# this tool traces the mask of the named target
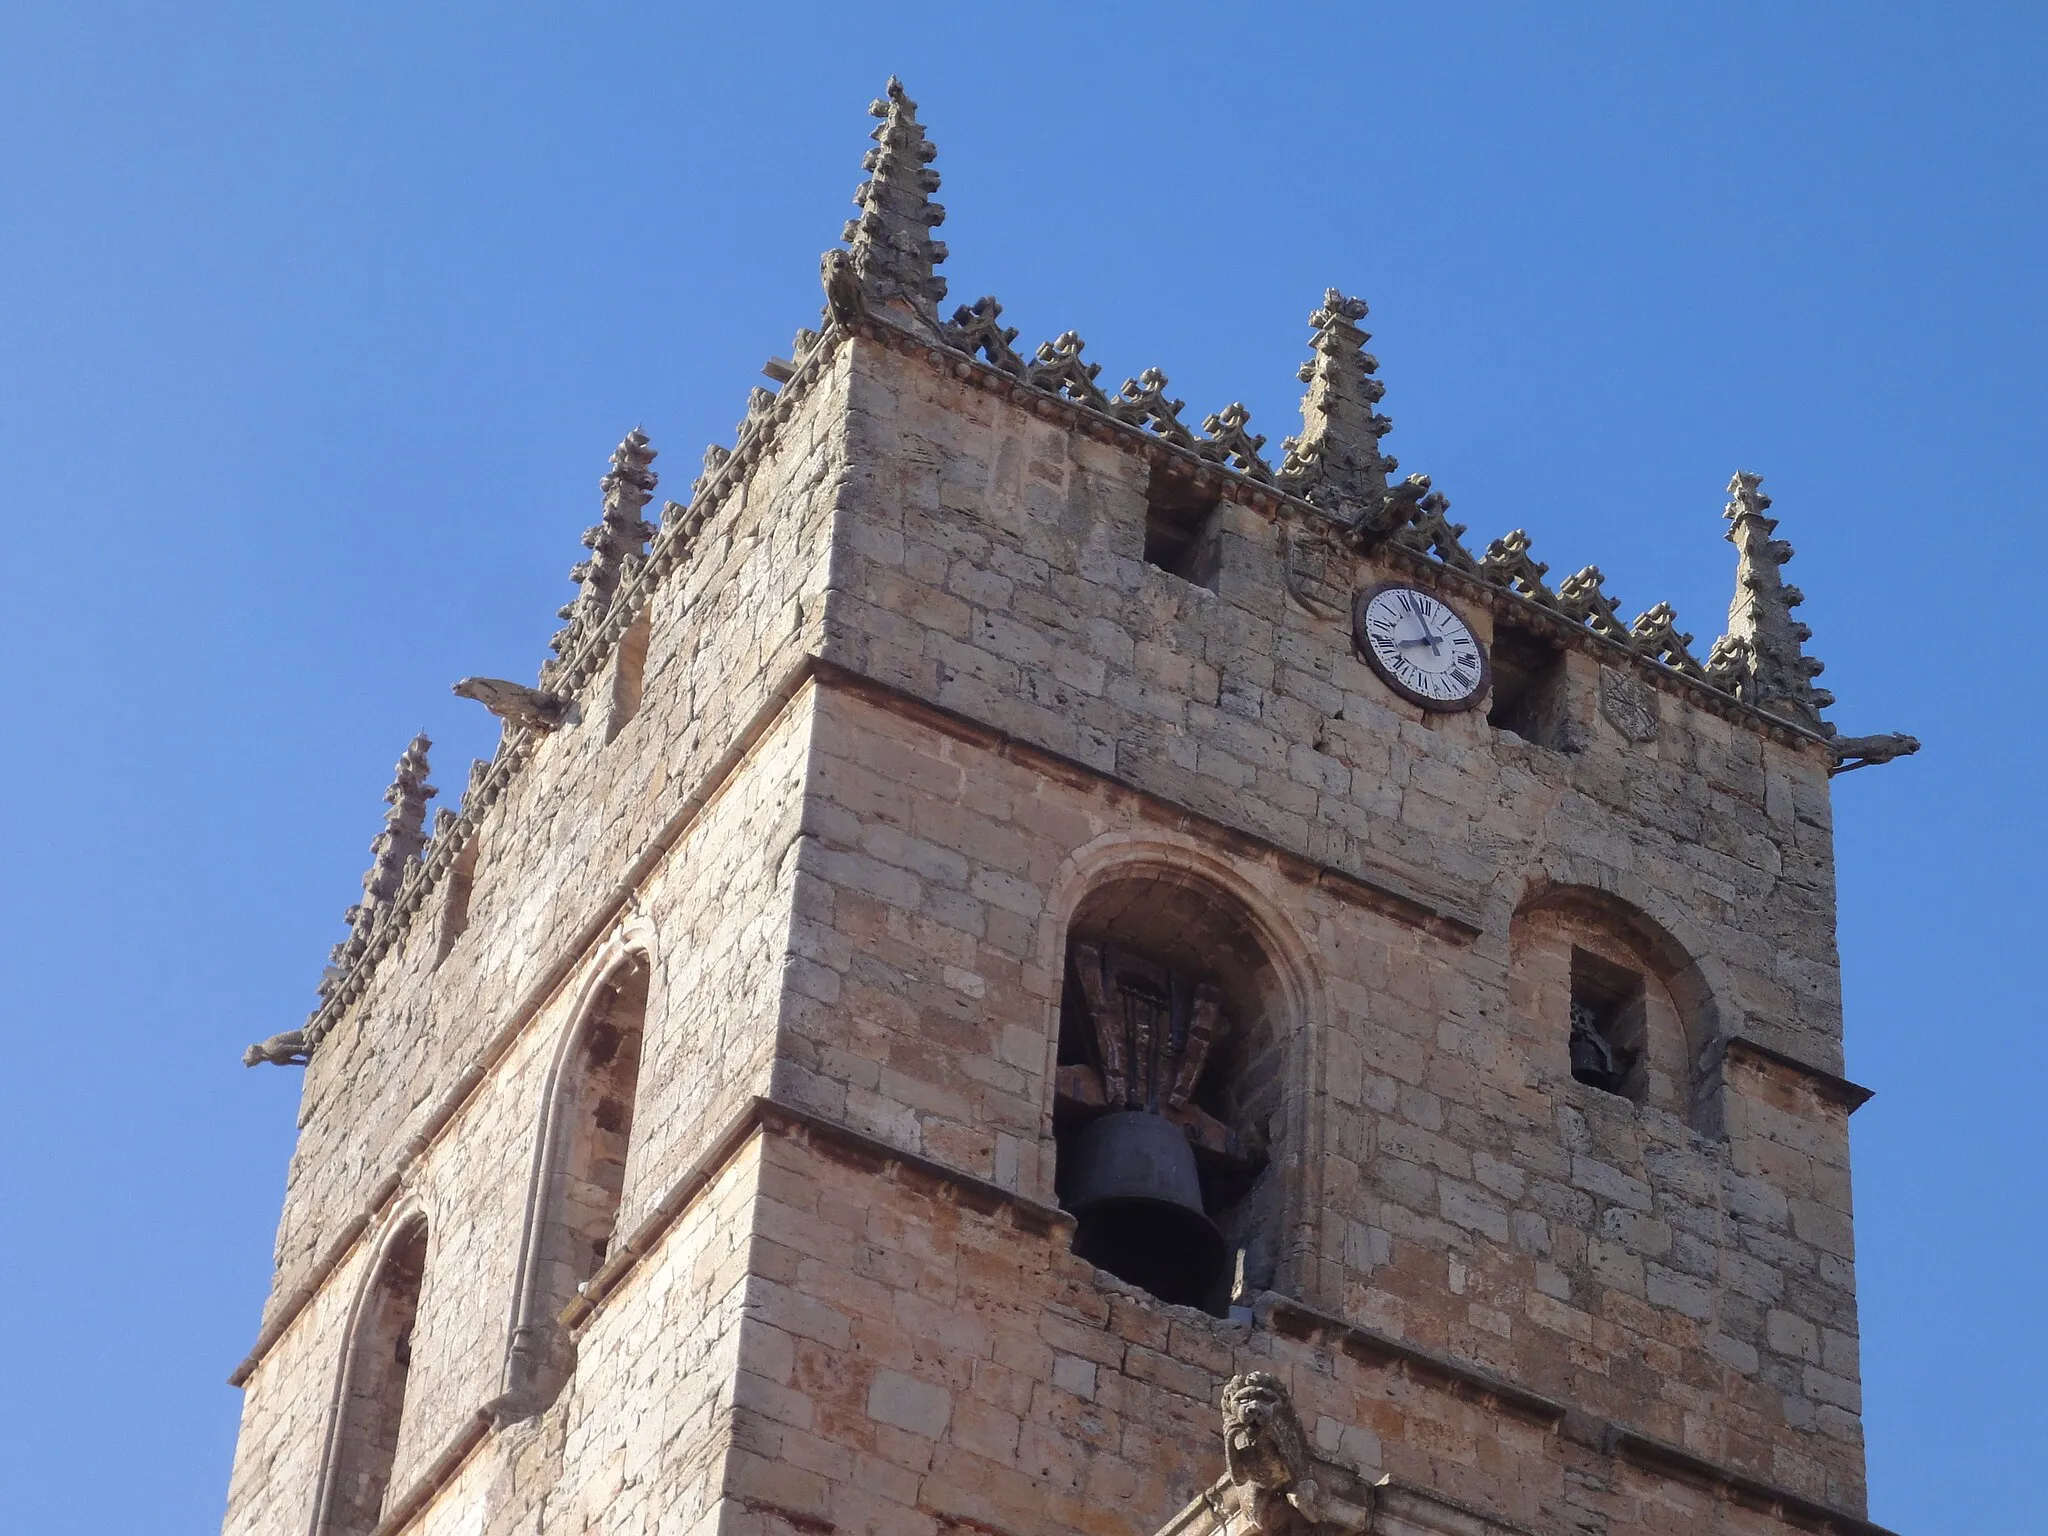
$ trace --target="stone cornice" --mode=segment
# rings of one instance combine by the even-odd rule
[[[1722,1043],[1722,1054],[1726,1057],[1745,1060],[1794,1075],[1822,1097],[1853,1112],[1875,1096],[1875,1091],[1748,1036],[1730,1035]]]

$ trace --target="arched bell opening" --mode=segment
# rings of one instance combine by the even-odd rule
[[[555,1400],[575,1367],[575,1344],[560,1315],[617,1249],[639,1080],[650,976],[646,955],[632,950],[606,972],[588,996],[567,1034],[548,1087],[529,1202],[528,1225],[501,1395],[490,1406],[496,1419],[510,1421],[538,1414]]]
[[[1114,877],[1082,899],[1069,926],[1054,1109],[1058,1198],[1076,1218],[1075,1253],[1165,1301],[1225,1314],[1233,1301],[1274,1283],[1283,1213],[1275,1145],[1283,1136],[1283,1056],[1288,1033],[1285,987],[1249,913],[1235,899],[1178,870],[1147,870]]]
[[[369,1536],[385,1510],[397,1454],[413,1358],[413,1338],[427,1265],[429,1228],[425,1216],[413,1211],[396,1222],[379,1248],[351,1318],[320,1477],[313,1536]]]

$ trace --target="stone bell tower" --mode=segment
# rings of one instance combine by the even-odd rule
[[[1910,738],[1835,735],[1757,477],[1737,475],[1727,510],[1739,568],[1728,633],[1702,653],[1662,603],[1628,621],[1593,567],[1552,585],[1521,531],[1472,554],[1426,476],[1397,477],[1359,302],[1332,290],[1312,315],[1302,430],[1272,457],[1237,404],[1190,425],[1157,369],[1106,390],[1074,332],[1024,352],[993,298],[942,315],[934,151],[900,85],[890,82],[844,247],[824,258],[825,312],[751,394],[735,440],[652,522],[656,452],[636,431],[615,452],[574,599],[535,684],[469,678],[457,687],[504,719],[500,746],[428,829],[428,741],[406,748],[364,889],[307,1025],[250,1048],[251,1062],[306,1063],[303,1110],[260,1335],[233,1379],[247,1394],[225,1529],[240,1534],[707,1532],[771,1536],[1146,1536],[1152,1532],[1866,1533],[1846,1121],[1866,1093],[1844,1080],[1828,788],[1834,771],[1911,751]]]

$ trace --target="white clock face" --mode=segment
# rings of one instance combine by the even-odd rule
[[[1386,585],[1361,595],[1356,610],[1356,638],[1362,652],[1378,673],[1397,692],[1426,708],[1445,710],[1468,708],[1479,700],[1490,677],[1484,651],[1468,625],[1446,604],[1428,593],[1406,586]]]

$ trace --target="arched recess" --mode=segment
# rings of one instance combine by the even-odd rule
[[[1723,1014],[1707,968],[1693,943],[1681,938],[1669,913],[1657,917],[1613,888],[1614,882],[1580,885],[1541,874],[1526,885],[1510,927],[1510,1003],[1531,1030],[1538,1071],[1546,1076],[1572,1077],[1594,1088],[1676,1116],[1704,1134],[1720,1133],[1718,1056]]]
[[[600,949],[573,1006],[546,1079],[529,1187],[502,1389],[491,1410],[501,1422],[530,1417],[552,1404],[575,1367],[575,1345],[559,1316],[615,1249],[637,1101],[651,970],[650,928],[637,916],[619,927]]]
[[[389,1494],[413,1358],[413,1338],[429,1256],[429,1224],[425,1213],[409,1202],[388,1218],[350,1313],[328,1424],[311,1530],[313,1536],[368,1536],[377,1526]]]
[[[1316,1201],[1303,1176],[1314,1164],[1307,1110],[1316,1049],[1310,1028],[1315,986],[1307,949],[1270,896],[1204,845],[1171,837],[1102,839],[1070,860],[1051,908],[1046,959],[1061,979],[1052,1115],[1056,1194],[1077,1216],[1076,1252],[1161,1298],[1218,1312],[1260,1290],[1299,1283],[1293,1272],[1309,1250],[1308,1223]],[[1193,1152],[1201,1209],[1223,1240],[1224,1259],[1213,1277],[1177,1273],[1176,1262],[1156,1262],[1154,1234],[1142,1229],[1130,1233],[1143,1258],[1121,1250],[1083,1206],[1103,1189],[1101,1158],[1144,1159],[1143,1149],[1121,1138],[1134,1125],[1142,1142],[1157,1125],[1131,1116],[1158,1116],[1173,1123]],[[1105,1140],[1105,1120],[1130,1122]]]

